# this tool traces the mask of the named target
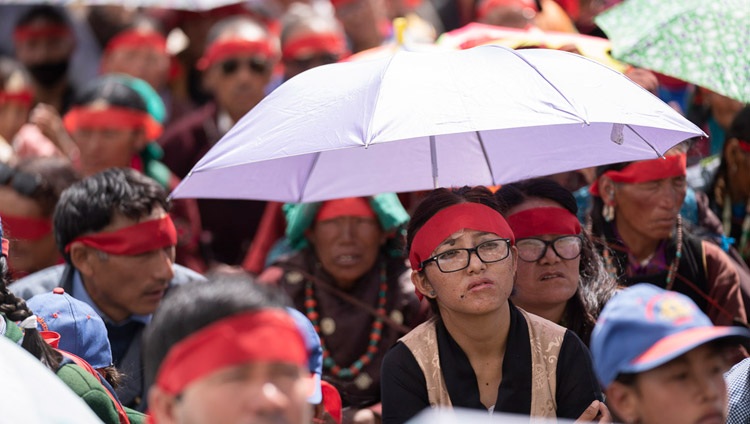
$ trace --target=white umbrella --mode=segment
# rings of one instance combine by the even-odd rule
[[[305,202],[386,192],[402,192],[429,189],[440,186],[493,185],[597,165],[658,157],[678,142],[704,133],[660,100],[616,71],[578,55],[554,50],[513,50],[493,44],[462,51],[396,52],[392,57],[323,66],[303,73],[282,85],[249,112],[203,157],[173,193],[176,198],[229,198]]]

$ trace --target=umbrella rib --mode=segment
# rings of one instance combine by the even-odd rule
[[[492,185],[497,185],[494,174],[492,166],[487,152],[485,146],[483,139],[480,132],[476,131],[477,137],[484,156],[485,161],[492,181]]]
[[[634,133],[656,153],[658,157],[663,157],[663,153],[661,153],[647,140],[638,133],[631,125],[627,124],[624,125]]]
[[[297,203],[302,203],[303,198],[309,181],[316,166],[320,156],[321,152],[315,152],[313,161],[307,173],[307,178],[303,182],[300,192],[299,196],[297,199]]]
[[[434,134],[429,136],[430,144],[430,151],[432,167],[433,188],[436,189],[438,188],[438,168],[436,146],[435,147],[436,142]]]
[[[535,67],[532,63],[527,60],[515,50],[509,49],[515,56],[527,64],[531,68],[553,89],[568,103],[575,112],[573,115],[582,120],[586,125],[590,124],[587,118],[580,116],[580,113],[570,100],[556,87],[553,83],[548,80],[546,76]]]

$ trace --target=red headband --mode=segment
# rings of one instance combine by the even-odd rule
[[[550,234],[571,235],[576,235],[581,233],[581,226],[577,217],[566,209],[559,207],[539,207],[524,210],[511,215],[506,218],[516,238],[520,239]]]
[[[66,245],[65,252],[69,253],[73,243],[78,242],[110,254],[121,255],[136,255],[158,249],[175,246],[177,242],[177,235],[175,227],[169,215],[165,215],[163,218],[146,221],[111,232],[96,233],[78,237]]]
[[[291,41],[285,44],[282,48],[282,55],[285,60],[292,60],[299,57],[316,53],[328,53],[342,57],[348,53],[345,41],[342,35],[331,32],[327,33],[310,34]]]
[[[16,91],[12,92],[4,91],[0,91],[0,104],[3,104],[13,102],[21,103],[23,105],[27,107],[31,105],[34,97],[33,93],[29,90],[23,90],[21,91]]]
[[[307,364],[307,356],[304,341],[292,318],[281,309],[268,309],[239,314],[223,319],[203,328],[174,345],[170,350],[160,366],[156,380],[156,386],[167,393],[174,395],[182,393],[190,384],[224,368],[252,362],[275,362],[290,363],[305,368]]]
[[[509,238],[513,245],[515,240],[514,234],[501,214],[488,206],[472,202],[467,202],[444,208],[434,215],[419,229],[412,242],[409,257],[410,264],[413,270],[422,271],[421,262],[430,257],[431,253],[448,237],[459,230],[468,229],[493,233],[503,238]]]
[[[35,38],[59,38],[67,36],[72,33],[71,29],[66,25],[54,24],[46,24],[42,26],[30,25],[18,26],[13,33],[14,40],[19,41],[23,41]]]
[[[606,176],[616,183],[641,183],[686,175],[686,154],[681,154],[677,155],[671,155],[656,159],[634,162],[626,166],[620,171],[611,170],[603,173],[602,176]],[[599,196],[598,179],[589,188],[590,193],[595,196]]]
[[[198,61],[196,67],[203,72],[214,64],[232,56],[239,55],[259,55],[267,59],[275,58],[278,54],[277,50],[270,40],[260,40],[256,41],[232,39],[232,40],[217,41],[210,46]]]
[[[489,12],[496,7],[500,7],[504,6],[509,7],[516,6],[525,9],[532,9],[533,11],[537,11],[536,3],[530,0],[483,0],[476,9],[476,18],[479,19],[486,17]]]
[[[50,234],[53,228],[52,221],[48,218],[34,218],[9,215],[2,215],[2,221],[7,235],[14,239],[21,240],[29,240],[31,241],[38,240]]]
[[[348,216],[370,218],[378,218],[373,210],[368,200],[359,196],[355,198],[349,198],[326,201],[319,208],[314,221],[318,222],[336,218],[342,216]]]
[[[744,140],[738,139],[738,144],[741,150],[750,153],[750,142]]]
[[[146,32],[135,30],[128,30],[120,33],[109,41],[105,50],[105,54],[107,54],[124,47],[131,48],[150,47],[156,50],[160,53],[166,53],[166,38],[157,32],[151,31]]]
[[[156,140],[162,133],[162,126],[146,112],[117,106],[108,106],[102,109],[90,107],[77,107],[72,109],[65,115],[63,120],[66,130],[72,133],[79,129],[85,128],[138,129],[143,129],[148,140]]]
[[[7,258],[9,253],[9,240],[4,238],[2,238],[1,247],[1,254]]]

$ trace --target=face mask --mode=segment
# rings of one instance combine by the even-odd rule
[[[55,85],[64,78],[67,72],[69,64],[68,60],[62,60],[64,61],[43,63],[27,66],[28,70],[36,82],[40,84],[41,86],[49,88]]]

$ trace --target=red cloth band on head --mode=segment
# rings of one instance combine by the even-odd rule
[[[9,215],[2,215],[2,221],[5,232],[10,238],[20,240],[29,240],[31,241],[38,240],[52,233],[53,226],[50,218],[34,218]]]
[[[296,58],[319,53],[326,53],[339,56],[340,59],[348,53],[345,41],[342,35],[334,33],[319,33],[307,35],[291,41],[282,46],[282,57],[287,60],[292,60]]]
[[[2,238],[1,247],[1,252],[2,256],[8,257],[9,249],[9,240],[5,238]]]
[[[150,47],[156,50],[160,53],[166,53],[166,38],[158,32],[150,31],[147,32],[135,30],[128,30],[120,33],[111,39],[107,45],[105,51],[106,54],[110,53],[121,48],[131,48]]]
[[[12,92],[4,91],[0,91],[0,105],[13,102],[21,104],[28,107],[32,104],[34,96],[30,90],[23,90],[21,91]]]
[[[307,354],[303,339],[292,318],[281,309],[269,309],[238,314],[224,319],[203,328],[174,345],[169,351],[159,369],[156,379],[157,387],[169,394],[176,395],[182,393],[190,384],[224,368],[255,362],[277,362],[298,365],[303,368],[307,368]]]
[[[524,210],[511,215],[506,218],[509,225],[515,235],[516,239],[520,239],[551,234],[570,235],[578,235],[581,231],[581,226],[577,217],[566,209],[559,207],[538,207]]]
[[[146,112],[122,107],[112,106],[106,107],[102,109],[84,106],[71,109],[65,116],[63,120],[66,130],[72,133],[79,129],[86,128],[101,128],[125,130],[139,129],[143,129],[148,140],[156,140],[162,133],[162,126]]]
[[[750,153],[750,142],[744,140],[738,139],[738,144],[741,150]]]
[[[538,11],[535,2],[532,0],[484,0],[479,5],[476,11],[476,19],[481,19],[487,16],[490,11],[496,7],[515,7],[532,9],[534,11]]]
[[[355,198],[349,198],[326,201],[322,203],[315,217],[314,221],[319,222],[343,216],[348,216],[368,218],[377,218],[377,216],[366,198],[357,197]]]
[[[626,166],[620,171],[611,170],[603,173],[602,176],[606,176],[616,183],[641,183],[686,175],[686,154],[681,154],[677,155],[671,155],[656,159],[634,162]],[[599,196],[598,179],[589,188],[590,193],[595,196]]]
[[[429,219],[419,230],[413,240],[409,255],[410,264],[413,270],[422,271],[421,263],[430,257],[433,251],[449,236],[462,229],[469,229],[496,234],[500,237],[510,239],[513,245],[515,241],[514,234],[501,214],[488,206],[472,202],[467,202],[447,207],[441,210]]]
[[[169,215],[165,215],[163,218],[146,221],[111,232],[102,232],[78,237],[65,246],[65,252],[69,253],[73,243],[78,242],[110,254],[121,255],[135,255],[177,245],[177,235],[175,227]]]
[[[14,40],[19,41],[23,41],[36,38],[61,38],[72,34],[71,29],[65,25],[56,25],[46,24],[42,26],[30,25],[18,26],[13,33]]]
[[[199,70],[204,71],[216,63],[224,60],[231,56],[244,55],[256,55],[261,56],[265,59],[272,59],[277,57],[278,53],[274,45],[268,40],[253,41],[233,39],[233,40],[218,41],[212,44],[198,61],[196,66]]]

